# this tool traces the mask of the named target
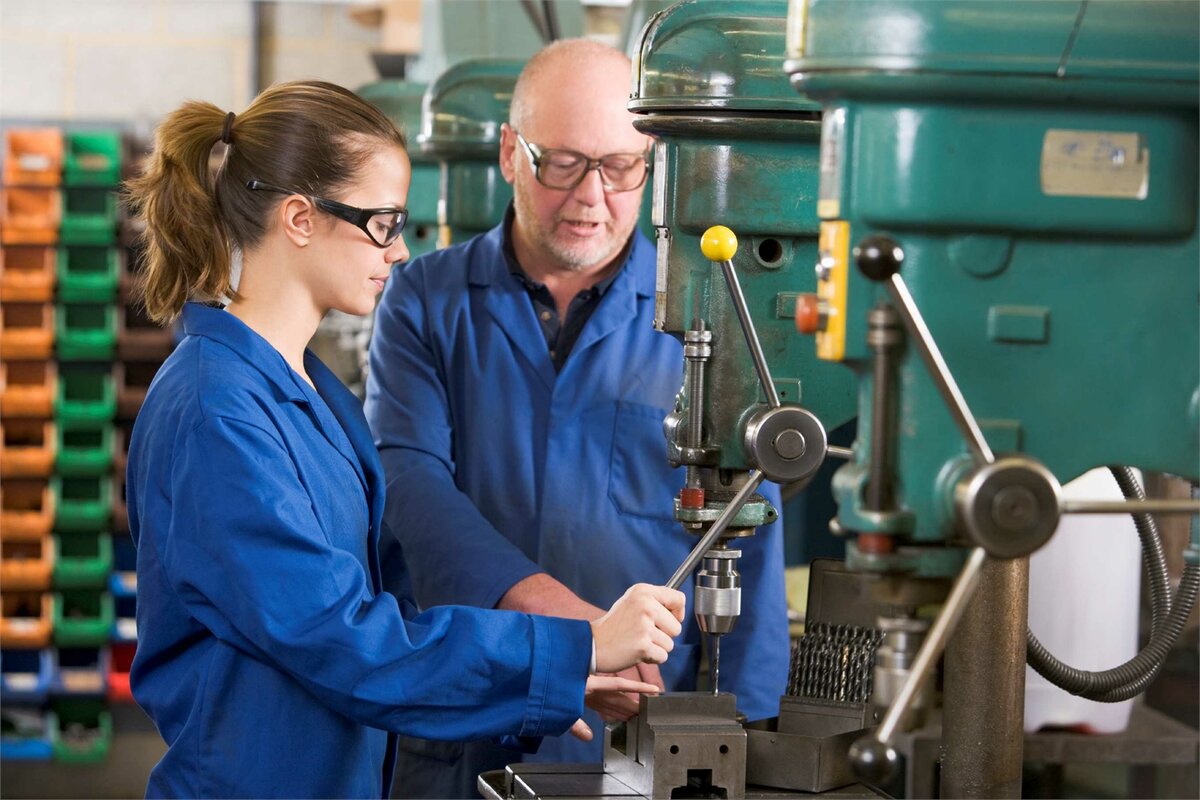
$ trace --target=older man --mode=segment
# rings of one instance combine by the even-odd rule
[[[664,582],[695,543],[672,518],[672,500],[684,478],[666,462],[662,424],[682,383],[682,349],[674,338],[654,331],[655,249],[635,228],[648,169],[649,139],[634,129],[626,104],[631,65],[623,53],[592,42],[571,39],[547,47],[528,63],[514,91],[509,124],[503,127],[500,158],[503,175],[514,186],[514,202],[500,226],[468,242],[424,256],[393,275],[380,303],[371,354],[366,408],[388,479],[387,523],[395,537],[384,547],[384,570],[388,573],[388,550],[402,547],[411,575],[385,574],[394,586],[409,581],[421,605],[463,604],[586,619],[595,618],[634,581]],[[752,719],[775,715],[786,681],[788,654],[780,527],[776,525],[741,543],[745,614],[722,648],[722,687],[738,694],[738,707]],[[474,797],[475,774],[521,758],[485,743],[461,744],[409,741],[402,743],[395,791],[407,797]],[[692,619],[662,672],[646,667],[640,676],[674,691],[695,688],[701,634]],[[593,743],[546,740],[535,757],[540,761],[597,761],[601,755],[600,736]],[[605,695],[588,701],[606,719],[625,719],[637,712],[634,697]],[[599,734],[599,718],[593,712],[588,720]]]

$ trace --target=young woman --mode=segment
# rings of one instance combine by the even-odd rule
[[[662,587],[636,586],[596,623],[458,607],[439,607],[417,615],[409,602],[381,591],[377,552],[385,490],[379,460],[357,400],[305,347],[327,310],[368,314],[394,263],[408,258],[401,235],[410,170],[403,137],[387,118],[351,93],[330,84],[302,81],[269,88],[238,117],[199,101],[186,103],[160,125],[146,173],[129,184],[130,201],[147,222],[144,292],[148,313],[165,324],[181,314],[185,337],[158,373],[135,425],[130,448],[127,495],[132,533],[138,548],[138,650],[132,673],[133,695],[155,721],[169,748],[149,779],[148,796],[233,797],[387,797],[395,732],[442,739],[591,733],[578,720],[587,691],[654,691],[651,685],[588,674],[666,660],[683,615],[683,594]],[[209,155],[218,140],[229,148],[213,179]],[[234,253],[242,262],[235,292],[232,271]]]

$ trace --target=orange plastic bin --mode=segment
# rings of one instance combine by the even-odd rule
[[[5,143],[3,183],[9,186],[57,186],[61,184],[64,155],[64,139],[61,131],[56,128],[14,128],[5,132]]]
[[[54,570],[55,552],[52,539],[46,538],[37,541],[25,542],[13,542],[7,541],[0,543],[0,583],[6,592],[13,591],[42,591],[50,588]]]
[[[0,414],[7,418],[48,418],[54,416],[58,382],[57,363],[49,360],[0,362]]]
[[[53,628],[53,599],[51,593],[29,592],[5,592],[2,598],[2,616],[0,616],[0,645],[6,648],[43,648],[50,645]]]
[[[56,451],[56,431],[53,421],[15,418],[4,420],[0,425],[0,438],[2,445],[0,452],[0,478],[48,478],[53,471]]]
[[[52,302],[54,298],[57,264],[57,249],[47,245],[18,245],[0,248],[0,302]]]
[[[0,304],[0,358],[7,360],[49,359],[54,355],[55,332],[55,306],[50,303],[6,303]]]
[[[54,188],[6,187],[0,192],[0,242],[6,245],[47,245],[57,242],[63,211],[61,190]]]
[[[0,487],[0,541],[34,541],[47,538],[53,528],[55,513],[53,494],[47,481],[34,479],[6,479]]]

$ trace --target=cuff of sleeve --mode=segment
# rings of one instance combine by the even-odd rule
[[[589,668],[589,675],[596,675],[596,647],[594,638],[593,637],[591,647],[591,654]]]
[[[585,621],[531,615],[533,635],[533,656],[525,723],[520,732],[521,736],[539,736],[560,735],[568,730],[573,723],[583,715],[583,702],[592,642],[591,626]]]

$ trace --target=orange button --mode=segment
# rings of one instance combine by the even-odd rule
[[[820,303],[817,295],[812,293],[803,293],[798,296],[796,301],[795,318],[796,328],[800,333],[808,335],[814,334],[820,330]]]

